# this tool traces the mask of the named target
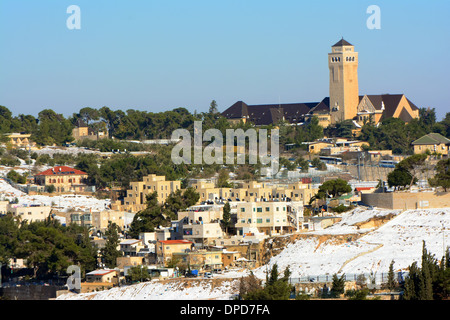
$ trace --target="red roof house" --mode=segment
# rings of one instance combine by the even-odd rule
[[[54,191],[59,192],[82,192],[86,191],[87,185],[86,183],[88,176],[86,172],[73,168],[66,166],[56,166],[35,175],[35,184],[42,186],[48,187],[52,185],[55,187]]]

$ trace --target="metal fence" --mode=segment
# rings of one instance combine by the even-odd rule
[[[360,277],[364,276],[366,282],[374,282],[377,284],[387,283],[388,279],[388,273],[361,273],[357,274],[353,273],[351,274],[342,274],[338,275],[339,278],[343,276],[346,281],[357,281]],[[332,282],[333,275],[328,274],[326,275],[304,276],[296,278],[290,278],[290,284],[303,283],[323,283]],[[400,283],[404,281],[408,274],[407,272],[396,272],[395,275],[395,279]]]

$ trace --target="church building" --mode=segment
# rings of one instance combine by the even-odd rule
[[[384,119],[392,117],[399,118],[406,122],[419,117],[419,109],[403,94],[360,95],[358,84],[358,54],[355,50],[354,46],[342,38],[342,39],[332,46],[331,51],[328,55],[329,77],[329,96],[320,101],[316,102],[281,104],[249,105],[242,101],[238,101],[222,113],[231,123],[250,121],[256,125],[264,125],[275,124],[282,120],[292,124],[300,124],[308,121],[315,116],[319,119],[319,124],[324,127],[348,120],[352,120],[356,127],[360,127],[370,121],[377,124]]]

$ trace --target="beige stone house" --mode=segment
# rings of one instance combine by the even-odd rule
[[[32,205],[26,206],[14,204],[7,204],[7,212],[11,212],[15,216],[19,217],[21,221],[26,221],[30,222],[43,221],[50,216],[52,210],[50,206],[40,206],[42,205],[36,206]]]
[[[174,253],[181,252],[186,252],[186,250],[191,250],[192,246],[193,246],[193,242],[186,240],[159,240],[156,244],[156,255],[158,264],[166,265],[171,260]]]
[[[90,272],[86,274],[86,282],[108,283],[117,283],[117,271],[112,269],[100,269],[102,270],[97,270]]]
[[[179,263],[184,264],[192,269],[198,269],[202,271],[212,270],[217,269],[221,269],[223,266],[222,255],[222,251],[216,251],[198,250],[200,251],[178,252],[173,253],[173,258]]]
[[[72,137],[73,135],[75,141],[83,140],[85,139],[97,141],[97,140],[106,138],[109,136],[103,131],[98,131],[96,132],[87,126],[85,122],[80,119],[78,119],[75,125],[75,127],[72,131]]]
[[[449,155],[450,147],[450,139],[447,138],[438,133],[432,133],[425,135],[411,143],[413,144],[415,154],[420,154],[424,153],[428,150],[431,153],[436,153],[441,154],[447,156]]]
[[[127,240],[122,240],[120,243],[120,250],[123,254],[124,256],[128,256],[133,257],[138,256],[139,251],[145,247],[142,240],[138,239],[125,239]]]
[[[175,192],[181,189],[181,181],[166,181],[164,176],[158,176],[154,174],[150,174],[152,175],[145,176],[142,181],[135,182],[131,182],[126,196],[123,201],[123,204],[120,206],[123,210],[131,212],[137,212],[146,208],[146,196],[156,191],[158,196],[158,203],[163,204],[170,194]]]
[[[56,166],[35,175],[34,178],[35,184],[47,187],[51,185],[55,186],[55,191],[63,193],[66,192],[86,192],[89,186],[87,184],[88,175],[86,172],[66,166]]]
[[[9,138],[9,143],[14,147],[33,147],[36,145],[35,142],[30,141],[31,134],[19,133],[6,133],[8,134],[4,134]]]

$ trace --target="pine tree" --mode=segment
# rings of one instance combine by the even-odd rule
[[[223,208],[223,211],[222,224],[225,229],[225,232],[228,233],[228,227],[230,223],[231,217],[231,207],[229,203],[230,202],[226,202]]]
[[[339,278],[336,273],[332,277],[332,285],[331,292],[332,296],[337,297],[344,293],[345,289],[345,274],[344,274]]]
[[[387,286],[390,291],[394,290],[397,285],[397,281],[395,280],[394,265],[394,260],[392,260],[389,267],[388,278]]]
[[[432,288],[433,279],[431,273],[430,266],[428,263],[424,263],[422,267],[421,274],[419,296],[419,300],[433,300],[433,286]]]
[[[109,222],[108,227],[105,233],[107,239],[105,245],[105,247],[101,249],[102,260],[105,265],[109,268],[115,268],[117,265],[117,258],[121,256],[121,252],[116,248],[119,244],[119,234],[118,236],[119,227],[114,223]]]

